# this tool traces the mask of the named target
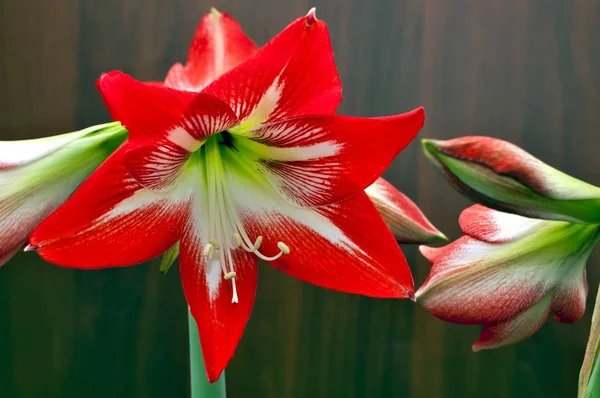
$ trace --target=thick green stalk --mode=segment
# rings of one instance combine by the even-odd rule
[[[579,378],[579,385],[578,398],[595,398],[600,397],[600,366],[598,354],[598,350],[600,345],[600,290],[599,288],[593,312],[589,338],[584,359]]]
[[[211,384],[207,380],[200,342],[197,325],[191,313],[188,310],[189,339],[190,361],[190,366],[191,398],[226,398],[225,372],[223,372],[220,378],[215,383]]]

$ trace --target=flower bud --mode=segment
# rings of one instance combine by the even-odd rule
[[[479,339],[473,346],[474,351],[493,348],[520,341],[534,334],[552,313],[561,322],[574,322],[583,316],[588,289],[586,281],[585,264],[598,238],[598,225],[592,225],[533,219],[496,211],[477,204],[462,212],[459,224],[466,235],[444,247],[436,249],[422,246],[421,251],[433,264],[429,275],[423,286],[416,292],[417,300],[432,314],[447,321],[464,324],[483,324],[483,330]]]
[[[457,190],[473,200],[495,209],[530,217],[584,223],[600,223],[600,188],[579,180],[549,166],[515,145],[495,138],[479,136],[470,136],[445,141],[431,140],[423,140],[422,144],[427,156],[433,164],[439,167]]]
[[[34,228],[46,217],[63,203],[86,177],[90,175],[127,137],[127,131],[117,122],[92,127],[76,132],[44,138],[19,141],[0,141],[0,266],[7,262],[23,245]]]

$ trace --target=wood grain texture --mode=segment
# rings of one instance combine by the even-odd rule
[[[482,134],[508,139],[561,170],[595,184],[600,184],[598,145],[600,126],[600,2],[596,0],[381,0],[251,1],[157,0],[1,0],[0,5],[0,131],[2,140],[50,135],[109,120],[94,83],[101,72],[119,68],[141,79],[161,80],[172,63],[183,60],[197,22],[212,5],[233,15],[259,45],[314,5],[319,17],[328,21],[344,90],[341,113],[366,116],[393,114],[424,105],[428,116],[421,137],[449,138],[469,134]],[[376,300],[332,292],[310,286],[262,266],[255,310],[227,375],[229,397],[574,397],[591,314],[573,326],[550,322],[529,341],[506,348],[474,354],[470,349],[479,329],[443,323],[409,301]],[[20,255],[0,271],[0,397],[184,397],[188,394],[186,310],[176,267],[166,276],[159,275],[157,262],[124,269],[83,272],[50,266],[31,253]],[[419,204],[430,219],[452,239],[460,236],[456,217],[469,203],[452,190],[425,160],[416,141],[400,155],[385,176]],[[429,267],[413,246],[404,248],[418,284],[424,280]],[[588,266],[590,287],[598,285],[600,256],[596,250]]]

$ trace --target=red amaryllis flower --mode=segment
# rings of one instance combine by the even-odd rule
[[[433,263],[429,276],[416,295],[419,303],[436,316],[447,321],[465,324],[479,324],[484,326],[480,338],[473,346],[474,351],[493,348],[520,341],[534,334],[552,313],[560,322],[573,322],[583,317],[587,292],[585,264],[598,238],[598,225],[574,224],[566,222],[533,219],[489,209],[480,205],[476,205],[462,212],[460,219],[461,228],[467,235],[442,248],[421,247],[422,254]]]
[[[33,233],[29,244],[47,260],[61,265],[88,269],[136,264],[151,259],[180,241],[180,269],[185,296],[198,326],[209,381],[216,380],[234,352],[252,310],[257,280],[257,258],[263,259],[288,274],[323,287],[377,297],[412,297],[414,288],[410,271],[395,241],[363,190],[377,179],[399,151],[412,140],[424,123],[422,108],[403,115],[375,118],[359,118],[331,115],[341,100],[341,87],[333,59],[326,26],[311,13],[295,21],[248,60],[220,77],[199,94],[141,83],[119,72],[108,73],[98,83],[112,116],[123,123],[130,132],[129,142],[112,155],[62,207],[45,220]]]

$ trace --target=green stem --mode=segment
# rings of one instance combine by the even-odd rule
[[[590,329],[590,334],[583,363],[580,373],[579,381],[578,398],[593,398],[600,396],[600,379],[598,357],[598,351],[600,344],[600,288],[599,288],[592,317],[592,321]]]
[[[207,380],[200,342],[197,325],[191,313],[188,310],[189,340],[190,362],[190,376],[191,398],[226,398],[225,371],[221,376],[215,383],[211,384]]]

